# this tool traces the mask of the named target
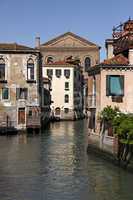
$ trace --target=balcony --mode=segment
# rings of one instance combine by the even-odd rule
[[[96,95],[94,94],[92,95],[88,95],[88,108],[96,108]]]

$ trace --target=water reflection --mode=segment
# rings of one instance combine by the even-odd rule
[[[26,134],[10,137],[0,137],[0,144],[1,149],[0,154],[0,199],[5,200],[48,200],[98,200],[127,200],[133,199],[132,188],[132,183],[133,175],[129,174],[118,168],[92,155],[86,155],[87,137],[87,125],[86,121],[79,121],[77,122],[64,122],[51,124],[50,127],[39,135],[26,135]]]

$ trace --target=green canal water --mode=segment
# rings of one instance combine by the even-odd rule
[[[133,200],[133,175],[117,167],[90,153],[88,156],[86,152],[87,142],[87,136],[88,132],[87,127],[87,121],[79,121],[75,122],[59,122],[51,124],[49,128],[38,135],[28,135],[26,134],[8,137],[4,136],[0,136],[0,200]]]

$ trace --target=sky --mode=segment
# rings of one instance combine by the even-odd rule
[[[29,46],[34,47],[35,45],[35,37],[40,36],[41,40],[41,44],[57,36],[66,32],[70,31],[95,43],[102,47],[101,50],[101,60],[106,59],[105,44],[105,39],[111,38],[112,30],[113,26],[116,26],[125,21],[130,17],[133,18],[133,0],[0,0],[0,24],[1,28],[0,33],[0,42],[15,42]]]

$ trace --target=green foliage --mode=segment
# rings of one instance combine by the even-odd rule
[[[125,114],[119,111],[119,110],[116,106],[114,109],[110,106],[106,106],[100,114],[100,119],[102,123],[103,125],[104,123],[104,127],[109,128],[110,125],[111,127],[112,125],[114,134],[118,137],[118,152],[117,156],[119,163],[123,163],[126,168],[129,163],[130,163],[133,153],[133,114]]]
[[[133,144],[133,114],[125,114],[121,112],[120,111],[118,107],[116,107],[112,108],[111,106],[107,106],[101,111],[100,116],[100,120],[107,124],[109,123],[109,124],[113,126],[113,131],[118,137],[120,142],[124,144]]]
[[[128,144],[132,144],[133,142],[133,115],[129,114],[122,114],[116,118],[113,123],[115,131],[115,133],[119,138],[121,143]]]
[[[118,107],[115,107],[114,109],[110,106],[108,106],[104,108],[102,112],[101,110],[100,117],[100,119],[107,122],[113,122],[113,121],[115,117],[115,115],[116,117],[119,112],[120,112]]]

